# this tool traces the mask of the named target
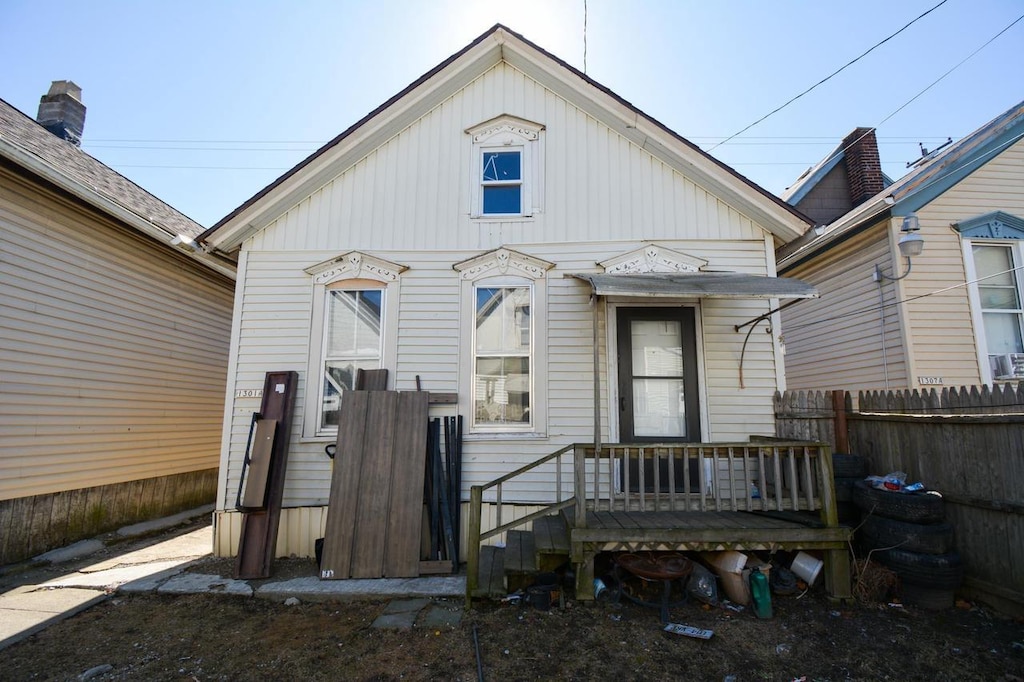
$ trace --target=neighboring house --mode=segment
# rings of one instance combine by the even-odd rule
[[[0,564],[21,560],[51,548],[124,524],[212,502],[216,480],[232,307],[234,263],[187,249],[202,227],[79,149],[85,114],[80,88],[68,81],[57,81],[41,101],[39,124],[0,99],[0,277],[3,282],[0,321]]]
[[[881,173],[871,129],[858,129],[843,143],[844,156],[858,158],[848,184],[871,188],[866,193],[848,189],[854,205],[837,217],[819,212],[822,224],[778,251],[778,273],[814,284],[822,297],[786,307],[781,314],[785,333],[787,382],[790,389],[925,389],[938,385],[982,385],[1024,379],[1024,118],[1024,102],[955,143],[923,157],[906,176],[888,185]],[[824,207],[823,197],[843,194],[830,185],[835,178],[827,172],[811,173],[786,194],[798,209],[813,215]],[[899,251],[899,241],[908,239],[902,225],[908,216],[916,216],[924,251],[907,261]],[[833,155],[817,168],[828,166]]]
[[[775,277],[775,248],[802,235],[810,223],[804,216],[572,67],[499,24],[383,104],[200,236],[207,249],[239,260],[228,391],[217,510],[215,551],[230,556],[237,548],[241,515],[234,510],[252,414],[267,371],[296,371],[299,379],[277,555],[312,555],[315,538],[322,537],[333,466],[323,450],[337,438],[336,410],[357,369],[387,368],[390,389],[457,393],[457,404],[431,406],[431,416],[465,416],[463,502],[469,489],[576,442],[746,441],[751,434],[775,435],[772,395],[785,385],[776,314],[779,299],[815,295],[811,286]],[[504,503],[542,504],[550,487],[526,482],[505,487]]]

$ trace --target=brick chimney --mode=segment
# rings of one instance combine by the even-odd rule
[[[843,140],[842,146],[845,151],[845,163],[852,206],[855,207],[883,190],[885,186],[883,177],[875,132],[874,128],[857,128]]]
[[[37,122],[59,137],[68,141],[75,145],[80,146],[85,121],[86,109],[81,100],[81,88],[72,82],[66,80],[52,81],[49,91],[45,96],[41,97],[37,117]]]

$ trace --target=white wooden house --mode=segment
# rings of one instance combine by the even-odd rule
[[[238,257],[238,273],[214,545],[221,556],[236,552],[241,515],[233,510],[255,398],[267,371],[295,371],[300,376],[276,555],[312,556],[314,539],[322,537],[333,462],[323,452],[336,438],[336,409],[357,368],[388,368],[390,389],[457,393],[457,404],[432,406],[430,416],[465,415],[463,502],[471,485],[483,483],[574,442],[746,441],[750,435],[775,435],[772,394],[785,386],[776,309],[782,299],[816,295],[812,287],[776,276],[774,249],[804,233],[810,222],[799,213],[574,68],[499,24],[383,104],[201,235],[207,250]],[[539,475],[504,490],[504,503],[520,503],[519,514],[551,500]]]

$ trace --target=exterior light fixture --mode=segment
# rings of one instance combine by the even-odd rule
[[[895,277],[886,275],[881,271],[881,267],[876,264],[873,276],[874,281],[879,282],[883,280],[897,281],[906,277],[911,273],[912,258],[921,254],[924,247],[924,239],[919,233],[920,229],[918,215],[911,213],[903,218],[901,229],[901,235],[897,243],[900,253],[906,260],[906,271],[902,275]]]

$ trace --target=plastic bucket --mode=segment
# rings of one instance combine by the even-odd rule
[[[806,552],[800,551],[794,558],[790,568],[799,577],[806,582],[809,586],[813,585],[820,572],[823,565],[823,561]]]

